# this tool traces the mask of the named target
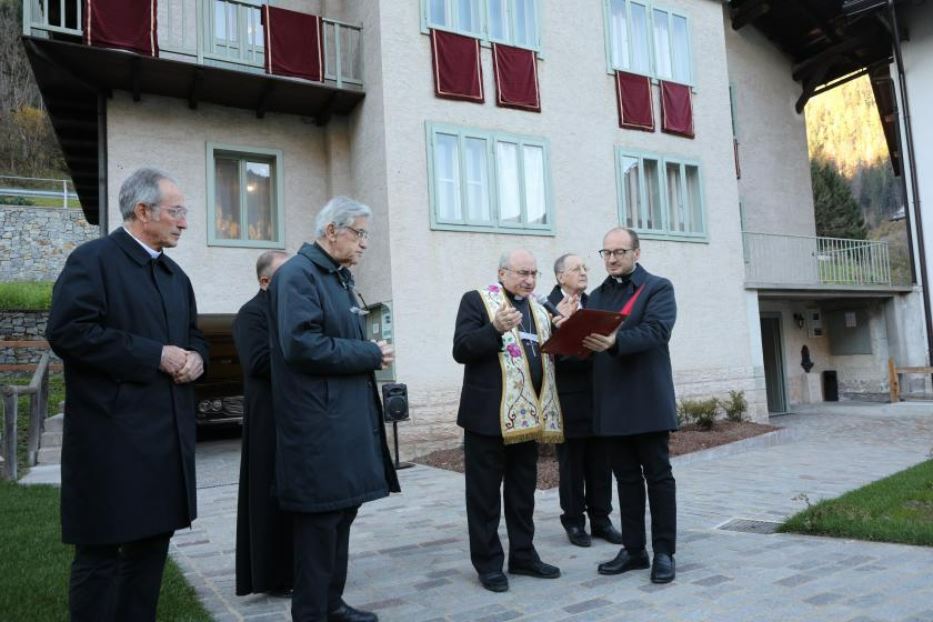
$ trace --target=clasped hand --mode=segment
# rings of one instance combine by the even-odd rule
[[[394,349],[387,341],[383,340],[378,341],[372,340],[380,349],[382,356],[381,369],[387,369],[391,365],[395,358]]]
[[[202,357],[198,352],[187,350],[171,345],[163,346],[159,369],[172,377],[176,385],[194,381],[203,374],[204,370]]]

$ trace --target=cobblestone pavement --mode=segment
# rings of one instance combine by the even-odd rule
[[[563,577],[549,581],[511,575],[509,591],[498,595],[481,589],[469,562],[462,475],[422,466],[400,472],[403,494],[364,505],[352,530],[350,571],[345,597],[353,605],[378,611],[382,621],[498,621],[511,620],[730,621],[933,622],[933,551],[927,548],[776,534],[741,533],[717,528],[731,519],[779,521],[821,498],[834,496],[922,461],[933,451],[933,405],[913,403],[891,405],[846,403],[814,407],[772,421],[786,429],[775,438],[745,443],[744,450],[720,448],[674,460],[678,488],[679,530],[677,581],[664,587],[651,584],[646,570],[610,577],[597,575],[596,564],[614,557],[618,547],[597,540],[589,550],[570,546],[560,525],[557,490],[536,493],[536,546],[543,560],[561,566]],[[191,530],[176,533],[170,551],[217,620],[288,620],[288,599],[234,595],[234,549],[239,440],[224,440],[198,445],[199,517]]]

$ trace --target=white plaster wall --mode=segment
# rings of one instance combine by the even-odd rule
[[[671,278],[676,288],[680,312],[671,346],[678,383],[689,395],[732,388],[755,390],[760,357],[753,360],[745,291],[736,182],[732,166],[732,148],[722,11],[718,2],[678,0],[667,5],[690,16],[697,85],[694,99],[697,140],[618,129],[613,77],[606,72],[602,3],[542,3],[541,28],[544,51],[538,65],[543,112],[539,114],[495,107],[490,49],[481,50],[487,103],[478,104],[440,99],[434,97],[429,37],[420,34],[420,8],[418,2],[383,2],[379,6],[388,198],[392,246],[391,264],[399,379],[408,383],[416,413],[428,424],[444,417],[452,421],[463,372],[450,355],[456,310],[462,293],[494,281],[499,253],[515,247],[527,247],[537,254],[544,276],[538,288],[544,294],[553,286],[552,261],[567,250],[581,253],[593,268],[591,287],[606,277],[596,252],[606,229],[618,225],[613,149],[616,145],[701,161],[710,243],[643,241],[642,263],[648,270]],[[548,141],[556,227],[554,237],[430,231],[425,122],[436,122],[543,137]],[[370,106],[380,87],[368,83],[365,106]]]
[[[741,170],[739,189],[746,231],[808,236],[815,236],[815,221],[804,115],[795,113],[795,103],[802,89],[791,77],[792,61],[782,53],[756,29],[750,26],[737,31],[732,28],[725,8],[725,33],[729,78],[733,87]]]
[[[330,177],[322,130],[308,120],[291,115],[267,114],[264,119],[257,119],[254,112],[204,104],[191,111],[183,100],[146,95],[136,104],[128,93],[116,92],[108,103],[107,118],[108,152],[108,211],[111,230],[122,222],[119,212],[118,193],[123,180],[137,167],[153,165],[164,169],[176,178],[189,208],[188,227],[176,248],[167,252],[190,276],[201,313],[233,313],[256,292],[255,261],[262,250],[207,245],[207,142],[215,142],[251,148],[278,149],[283,152],[285,219],[285,250],[295,252],[312,234],[314,214],[328,196],[326,180]]]
[[[928,282],[933,282],[933,177],[930,173],[933,168],[933,120],[929,113],[933,106],[933,21],[933,4],[927,3],[922,5],[899,8],[905,14],[905,23],[909,24],[910,40],[903,43],[902,50],[907,87],[907,94],[911,117],[921,215],[926,255],[925,262]],[[927,351],[907,354],[914,360],[914,365],[930,365]],[[912,193],[908,192],[911,214],[911,218],[916,213]],[[928,304],[933,305],[933,294],[926,292]],[[905,172],[910,189],[909,169]],[[899,102],[899,109],[904,110],[903,102]]]

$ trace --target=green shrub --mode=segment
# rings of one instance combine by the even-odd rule
[[[0,205],[21,206],[31,206],[35,203],[30,199],[26,197],[22,197],[6,195],[0,195]]]
[[[739,391],[729,390],[729,399],[720,400],[720,404],[725,414],[726,420],[734,422],[741,422],[746,420],[745,416],[748,408],[748,404],[743,391]]]
[[[714,426],[719,406],[719,400],[715,398],[702,399],[704,400],[685,399],[681,400],[678,409],[678,421],[694,423],[702,430],[711,430]]]
[[[0,283],[0,310],[48,310],[50,306],[53,283],[49,281],[36,281],[32,282],[14,282]]]

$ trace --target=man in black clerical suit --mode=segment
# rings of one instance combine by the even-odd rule
[[[273,493],[275,446],[275,428],[271,379],[269,335],[269,298],[267,289],[274,273],[287,258],[287,253],[280,251],[266,251],[257,259],[256,270],[259,286],[259,292],[240,308],[233,325],[233,336],[243,374],[244,390],[244,406],[236,536],[236,594],[243,595],[254,593],[285,593],[291,589],[293,581],[293,541],[291,531],[291,517],[280,509]]]
[[[676,320],[676,306],[673,287],[669,280],[651,274],[639,265],[640,245],[637,233],[631,229],[613,228],[605,235],[600,253],[609,276],[589,297],[587,308],[624,312],[628,316],[617,332],[607,336],[593,334],[584,339],[584,345],[594,352],[593,365],[594,429],[597,435],[608,437],[613,468],[618,481],[622,520],[623,548],[614,560],[598,565],[601,574],[616,574],[649,566],[645,533],[645,488],[650,503],[652,544],[651,581],[665,584],[675,578],[676,505],[674,480],[669,457],[669,434],[677,429],[676,404],[668,343]]]
[[[557,445],[559,469],[559,498],[563,513],[560,518],[570,542],[576,546],[587,547],[591,546],[591,537],[585,528],[586,514],[589,518],[592,536],[617,544],[622,544],[622,536],[611,524],[612,473],[604,441],[593,434],[591,360],[582,360],[576,357],[558,356],[556,362],[556,376],[563,417],[565,442]],[[588,269],[581,257],[574,254],[564,254],[555,261],[554,271],[557,284],[547,297],[555,306],[566,299],[576,299],[580,308],[587,304]]]
[[[181,267],[165,255],[164,249],[175,247],[187,225],[188,208],[176,183],[164,172],[145,167],[132,173],[122,184],[118,198],[123,224],[105,237],[84,243],[72,252],[54,287],[47,332],[50,347],[63,359],[66,391],[61,473],[61,518],[63,542],[76,545],[69,586],[69,618],[74,622],[155,621],[159,591],[170,538],[175,530],[189,526],[196,516],[194,459],[196,428],[193,383],[202,373],[208,356],[208,345],[197,325],[197,311],[191,283]]]
[[[508,589],[508,579],[503,572],[504,554],[498,534],[502,495],[509,538],[508,572],[542,578],[558,578],[560,569],[540,560],[532,542],[534,533],[533,514],[537,472],[537,441],[558,442],[562,439],[559,406],[551,357],[541,353],[540,347],[550,333],[551,321],[547,311],[531,297],[539,274],[534,256],[524,249],[502,255],[498,271],[498,282],[481,289],[467,292],[462,298],[457,316],[453,349],[454,360],[464,365],[464,377],[457,422],[464,430],[466,503],[471,559],[483,588],[500,593]]]

